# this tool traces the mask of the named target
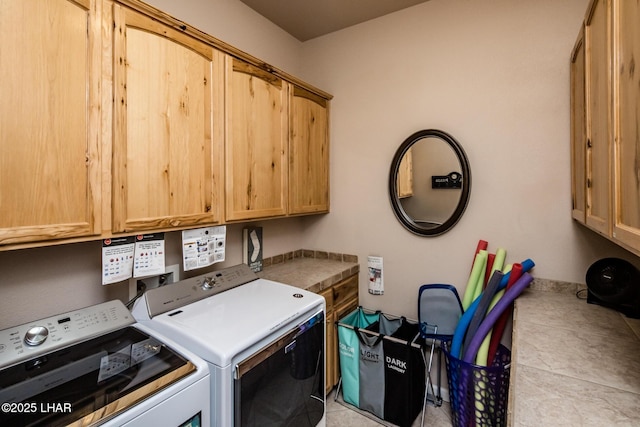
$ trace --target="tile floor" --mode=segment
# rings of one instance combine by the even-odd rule
[[[355,408],[348,407],[343,403],[341,395],[338,396],[338,401],[335,401],[334,395],[335,389],[327,397],[326,427],[375,427],[380,425],[393,426],[376,418],[372,415],[364,411],[360,411]],[[449,403],[444,402],[442,406],[436,407],[430,404],[427,407],[424,425],[431,427],[448,427],[452,426]],[[421,414],[419,414],[411,427],[419,427],[421,423]]]

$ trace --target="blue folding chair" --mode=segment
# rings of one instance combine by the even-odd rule
[[[452,339],[459,320],[463,312],[462,304],[455,287],[447,284],[426,284],[419,287],[418,304],[418,315],[421,338],[425,339],[425,344],[431,348],[427,365],[426,380],[421,425],[424,425],[424,420],[429,390],[431,386],[434,404],[438,406],[442,406],[441,385],[441,344]],[[431,372],[434,353],[437,344],[438,351],[437,394],[431,382]]]

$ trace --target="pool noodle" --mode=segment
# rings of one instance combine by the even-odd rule
[[[498,248],[496,252],[495,259],[492,267],[492,271],[489,273],[492,274],[496,270],[502,271],[504,266],[504,264],[506,257],[506,250],[502,248]]]
[[[495,254],[489,253],[488,256],[487,262],[487,266],[485,270],[485,274],[484,278],[483,289],[485,288],[488,283],[491,276],[491,273],[493,269],[493,266],[495,258]]]
[[[473,267],[470,275],[462,302],[463,308],[465,310],[467,309],[473,300],[473,296],[475,292],[475,288],[477,284],[479,276],[484,272],[484,267],[486,266],[487,252],[484,250],[480,250],[476,255]]]
[[[488,246],[488,242],[483,240],[479,240],[474,254],[473,262],[476,262],[475,261],[476,255],[478,254],[480,250],[487,250]],[[473,267],[473,263],[472,264],[472,269]]]
[[[480,297],[480,302],[475,311],[466,333],[463,348],[467,348],[472,339],[475,335],[477,329],[482,322],[494,297],[503,278],[504,274],[500,271],[496,270],[492,275],[487,286],[487,287]]]
[[[487,359],[488,363],[492,362],[494,358],[505,330],[508,319],[513,309],[513,305],[510,305],[508,309],[502,314],[492,329],[492,334]],[[512,266],[512,272],[509,278],[506,289],[511,288],[513,284],[522,274],[522,264],[517,263]]]
[[[450,354],[456,358],[460,358],[461,349],[465,334],[471,320],[480,301],[480,299],[476,299],[463,314],[460,319],[455,330],[452,341]],[[522,272],[525,272],[530,270],[536,265],[531,259],[527,259],[521,262]],[[511,273],[509,272],[503,278],[499,288],[500,290],[506,287]]]
[[[489,332],[485,338],[482,342],[475,360],[475,364],[479,366],[487,366],[488,356],[493,330],[492,328]],[[489,313],[493,309],[498,302],[503,296],[506,291],[503,289],[495,293],[488,310]]]
[[[476,356],[481,343],[489,331],[500,316],[509,306],[524,290],[532,281],[533,277],[528,273],[524,273],[504,295],[483,321],[472,339],[469,345],[465,350],[463,361],[469,363],[474,360]]]
[[[490,346],[492,342],[493,333],[495,329],[495,326],[487,335],[483,341],[478,351],[478,355],[476,357],[476,365],[481,366],[488,366],[488,360],[493,360],[493,358],[489,359],[489,354]],[[497,291],[489,306],[488,312],[492,310],[500,299],[505,293],[505,289]],[[513,267],[510,263],[509,264],[503,268],[503,273],[510,273]],[[515,275],[511,274],[507,283],[507,288],[510,288],[509,283],[513,280]]]
[[[484,279],[487,268],[488,256],[488,252],[487,254],[486,261],[483,266],[477,279],[477,283],[475,285],[473,289],[474,290],[473,294],[471,298],[471,302],[473,301],[481,295],[484,289]]]

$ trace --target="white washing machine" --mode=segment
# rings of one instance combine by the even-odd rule
[[[0,331],[0,425],[31,426],[88,426],[93,425],[116,426],[164,426],[197,427],[210,424],[210,377],[207,363],[151,329],[135,323],[132,315],[122,302],[116,300],[20,325]]]
[[[297,427],[325,425],[325,324],[324,320],[325,302],[323,297],[288,285],[258,278],[246,265],[242,264],[147,291],[135,304],[132,312],[137,321],[186,347],[208,362],[211,374],[212,425],[218,427],[243,426],[293,426]]]

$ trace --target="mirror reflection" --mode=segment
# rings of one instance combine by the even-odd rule
[[[415,133],[400,146],[392,163],[390,179],[390,195],[394,212],[403,225],[414,233],[424,235],[439,235],[450,229],[459,219],[467,205],[470,186],[470,171],[466,156],[460,145],[449,135],[441,131],[433,130],[423,130]]]

